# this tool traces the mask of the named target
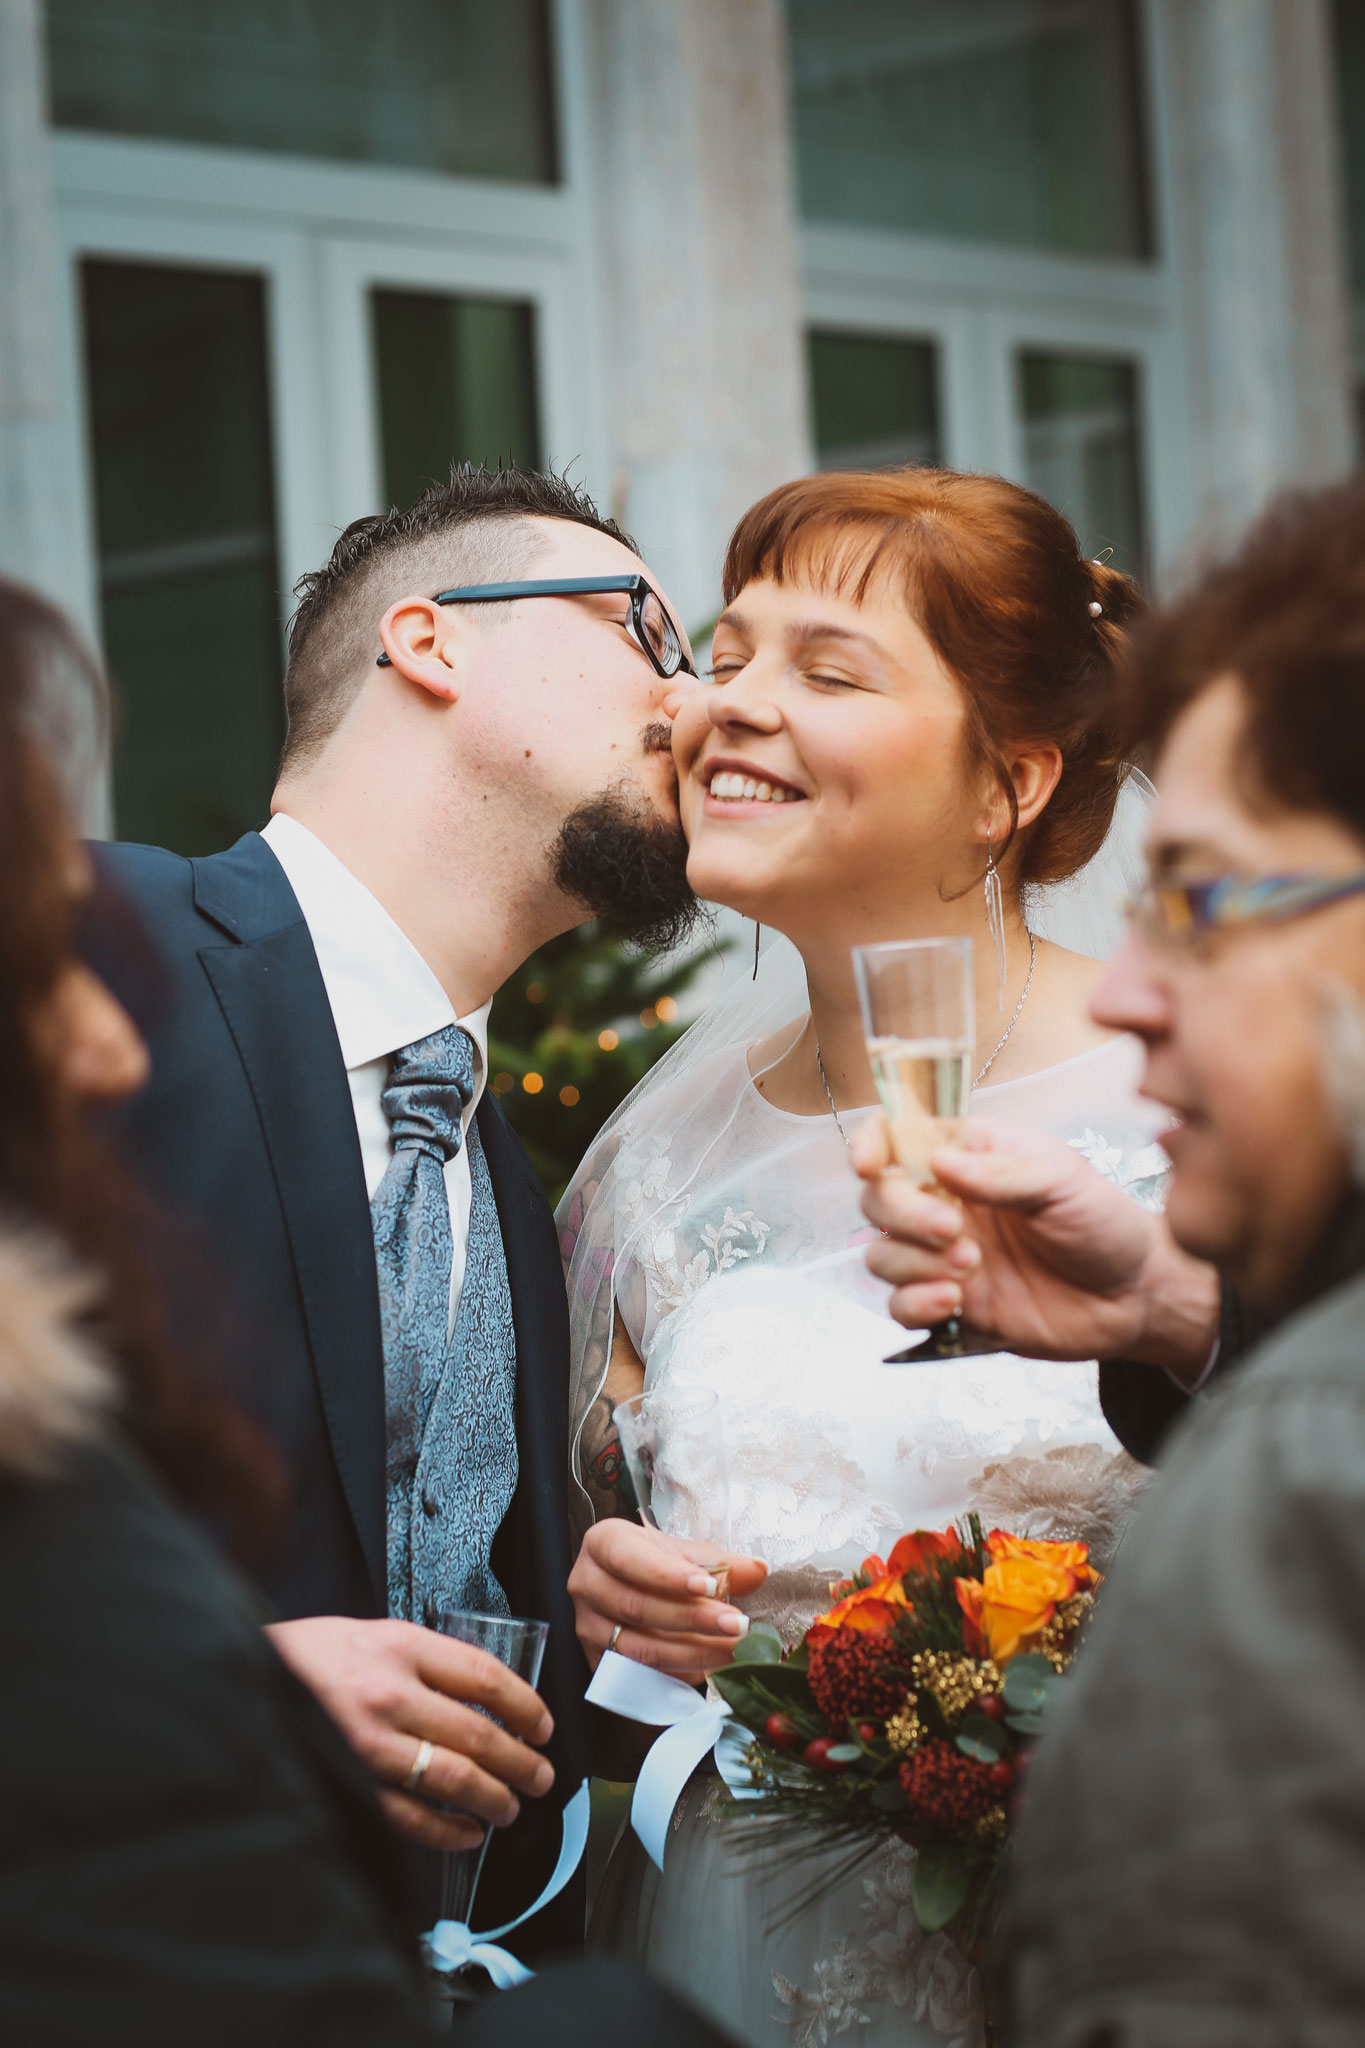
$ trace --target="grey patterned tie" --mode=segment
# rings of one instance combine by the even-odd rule
[[[393,1157],[371,1201],[381,1312],[387,1427],[386,1492],[388,1608],[399,1618],[428,1619],[440,1603],[506,1613],[506,1599],[488,1567],[492,1540],[516,1486],[515,1347],[506,1270],[492,1189],[474,1125],[469,1130],[472,1204],[465,1274],[454,1331],[448,1327],[453,1236],[443,1169],[463,1144],[461,1117],[474,1092],[474,1046],[467,1032],[453,1024],[397,1052],[381,1100],[392,1131]]]

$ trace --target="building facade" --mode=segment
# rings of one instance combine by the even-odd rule
[[[282,635],[294,582],[359,514],[409,499],[453,460],[506,458],[570,468],[632,528],[692,628],[714,616],[720,553],[737,514],[770,485],[810,467],[925,460],[999,471],[1036,485],[1074,518],[1084,543],[1159,587],[1230,536],[1275,488],[1337,476],[1353,463],[1365,280],[1365,10],[1346,0],[852,0],[190,0],[0,0],[0,570],[50,590],[105,652],[122,706],[111,787],[88,791],[89,822],[198,853],[261,820],[279,742]]]

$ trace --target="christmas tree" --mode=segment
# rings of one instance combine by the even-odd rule
[[[600,1127],[682,1030],[678,999],[715,952],[714,947],[665,964],[622,945],[591,923],[556,938],[532,956],[496,997],[490,1020],[489,1051],[490,1084],[526,1148],[552,1202],[557,1202]]]

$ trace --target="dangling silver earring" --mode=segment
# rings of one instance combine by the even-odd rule
[[[1007,964],[1005,947],[1002,890],[998,870],[994,859],[990,835],[987,840],[988,863],[984,881],[984,891],[988,928],[994,943],[997,969],[997,990],[998,1008],[1004,1012],[1007,986]]]
[[[752,979],[756,982],[759,966],[759,945],[761,934],[761,924],[756,921],[755,928],[754,962]]]

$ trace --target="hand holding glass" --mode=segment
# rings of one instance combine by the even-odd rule
[[[463,1610],[445,1609],[436,1612],[433,1625],[439,1632],[482,1650],[497,1658],[534,1689],[538,1682],[549,1626],[538,1620],[496,1616]],[[477,1849],[444,1854],[441,1875],[441,1918],[469,1924],[491,1832],[486,1826],[482,1843]],[[451,1996],[465,1996],[450,1983]]]
[[[867,1047],[878,1091],[889,1122],[892,1152],[898,1164],[922,1187],[935,1189],[930,1163],[934,1150],[957,1139],[968,1110],[975,1045],[972,940],[954,937],[898,942],[853,949],[853,961]],[[954,1314],[921,1342],[889,1356],[885,1363],[929,1362],[998,1348],[976,1340]]]

